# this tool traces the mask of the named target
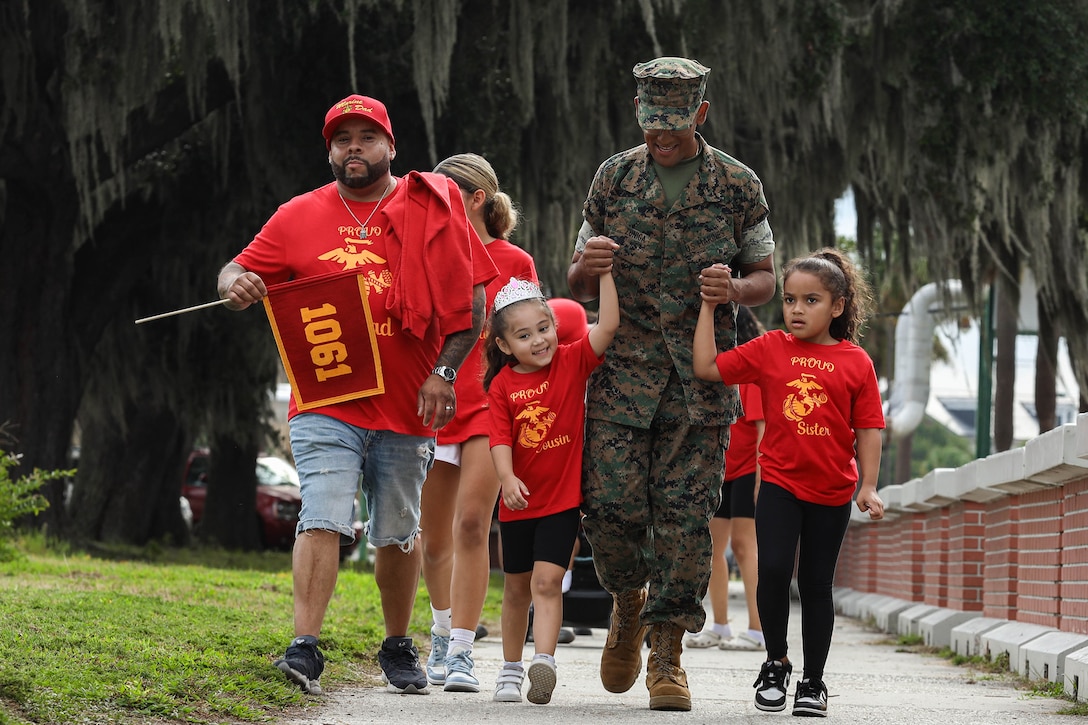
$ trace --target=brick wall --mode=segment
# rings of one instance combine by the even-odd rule
[[[1080,414],[1076,423],[1048,432],[1021,449],[997,454],[957,469],[943,469],[935,479],[879,489],[889,507],[884,521],[870,522],[866,516],[856,512],[843,544],[835,585],[961,611],[979,611],[984,616],[1032,623],[1088,635],[1088,414]]]

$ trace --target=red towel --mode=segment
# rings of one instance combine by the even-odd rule
[[[433,320],[437,320],[441,335],[468,329],[472,327],[473,274],[471,236],[476,234],[462,212],[459,219],[454,217],[450,195],[460,193],[453,180],[441,174],[412,171],[402,181],[407,184],[406,193],[395,196],[383,211],[389,220],[387,246],[393,283],[385,308],[401,321],[402,330],[421,340]]]

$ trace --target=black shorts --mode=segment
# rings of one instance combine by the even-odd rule
[[[581,522],[581,513],[577,507],[559,513],[537,518],[504,522],[500,521],[500,528],[503,557],[503,571],[512,574],[531,572],[537,560],[553,563],[565,569],[569,566],[575,542],[577,538]]]
[[[724,482],[721,491],[721,502],[714,516],[716,518],[755,518],[755,512],[754,492],[755,488],[755,472]]]

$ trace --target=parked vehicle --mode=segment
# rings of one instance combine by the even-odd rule
[[[293,547],[301,504],[299,477],[293,465],[285,459],[273,456],[260,456],[256,462],[256,508],[260,524],[261,544],[266,548],[289,550]],[[194,526],[199,524],[203,515],[209,480],[210,459],[208,449],[197,449],[190,454],[182,487],[182,497],[188,502]],[[355,525],[356,541],[341,548],[341,561],[351,555],[362,538],[362,524],[356,520]]]

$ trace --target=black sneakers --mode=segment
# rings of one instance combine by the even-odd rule
[[[412,637],[388,637],[384,641],[378,655],[379,663],[383,671],[383,678],[386,682],[388,691],[399,694],[426,694],[428,681],[419,661],[418,652],[411,638]]]
[[[792,666],[789,662],[773,661],[767,661],[762,666],[760,675],[752,686],[756,688],[755,705],[757,709],[770,712],[777,712],[785,709],[790,675],[792,671]]]
[[[288,679],[299,685],[302,690],[308,694],[315,695],[323,694],[319,682],[324,666],[324,658],[317,646],[318,642],[317,638],[309,635],[305,635],[295,638],[287,649],[284,656],[273,664],[284,673]]]
[[[793,711],[793,716],[827,717],[827,689],[823,682],[819,680],[805,679],[797,683]]]

